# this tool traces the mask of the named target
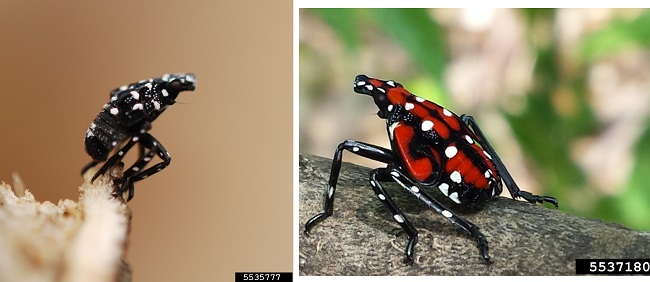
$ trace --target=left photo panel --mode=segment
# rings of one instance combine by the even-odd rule
[[[0,281],[232,281],[237,274],[282,273],[290,278],[293,265],[292,217],[293,187],[292,1],[264,3],[253,1],[201,1],[177,2],[165,0],[151,3],[114,2],[108,3],[0,3],[0,82],[3,86],[0,96]]]

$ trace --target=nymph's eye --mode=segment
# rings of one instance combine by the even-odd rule
[[[167,87],[167,91],[171,93],[179,93],[181,90],[181,85],[180,81],[176,80],[175,80],[170,83],[169,83]]]

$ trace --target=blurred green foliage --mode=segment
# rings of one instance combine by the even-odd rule
[[[647,49],[650,45],[650,12],[645,12],[631,20],[627,20],[617,19],[605,28],[594,33],[584,40],[581,52],[580,53],[586,64],[596,59],[623,51],[627,49],[638,48]]]
[[[588,187],[586,176],[571,158],[570,145],[580,138],[598,133],[599,125],[588,103],[589,95],[586,82],[587,68],[601,58],[614,55],[635,48],[647,49],[650,45],[650,13],[646,11],[630,20],[617,19],[600,29],[581,39],[578,58],[571,62],[572,67],[568,70],[558,55],[559,45],[552,36],[536,36],[535,31],[540,30],[552,31],[557,11],[553,9],[527,9],[516,11],[523,17],[529,44],[535,55],[534,82],[533,88],[525,97],[524,111],[514,114],[504,113],[526,154],[539,170],[541,185],[545,189],[544,194],[556,197],[560,202],[560,208],[566,212],[623,224],[634,229],[650,230],[650,130],[646,128],[635,149],[635,163],[632,173],[621,193],[609,196]],[[433,83],[418,83],[412,91],[427,98],[427,92],[434,92],[436,96],[446,96],[442,78],[448,59],[445,29],[433,19],[427,10],[417,9],[314,9],[309,11],[331,27],[349,52],[355,53],[364,43],[360,36],[362,29],[371,27],[383,33],[408,53],[414,63],[432,79]],[[569,114],[559,113],[553,103],[554,94],[571,96],[574,102]],[[576,200],[594,201],[578,211],[561,203],[574,200],[570,197],[585,198]]]
[[[445,42],[445,35],[441,26],[436,23],[424,9],[408,9],[313,9],[315,13],[334,30],[350,52],[355,52],[360,44],[360,29],[367,25],[372,25],[376,27],[405,49],[412,58],[432,79],[429,90],[415,93],[429,93],[423,94],[424,98],[431,99],[442,96],[443,89],[442,85],[444,68],[447,60],[447,48]]]

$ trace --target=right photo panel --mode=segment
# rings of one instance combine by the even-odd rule
[[[298,275],[303,276],[530,276],[600,274],[650,274],[650,161],[650,38],[646,28],[650,25],[649,9],[453,9],[299,8],[297,37],[298,79],[298,231]]]

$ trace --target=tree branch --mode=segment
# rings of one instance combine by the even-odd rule
[[[488,240],[492,264],[486,265],[480,257],[476,242],[457,229],[443,217],[430,210],[398,185],[387,182],[386,187],[407,217],[419,232],[419,241],[415,248],[414,264],[410,266],[403,264],[405,246],[407,242],[406,235],[375,196],[367,181],[371,169],[347,163],[343,164],[338,182],[333,216],[318,224],[307,237],[303,234],[304,224],[310,217],[322,212],[324,194],[330,171],[331,160],[302,154],[299,160],[299,261],[300,275],[575,275],[575,258],[650,258],[650,233],[631,230],[620,225],[568,215],[560,211],[502,197],[487,204],[481,212],[460,215],[478,226]],[[430,193],[437,196],[436,191]]]
[[[62,200],[56,205],[50,202],[38,202],[31,193],[23,188],[19,181],[13,181],[17,187],[16,196],[9,185],[2,183],[0,187],[0,281],[131,281],[130,267],[122,259],[126,251],[131,215],[130,210],[122,200],[113,196],[113,184],[111,179],[121,176],[121,166],[111,170],[111,177],[100,177],[91,185],[87,179],[79,189],[81,194],[78,203],[68,199]]]

